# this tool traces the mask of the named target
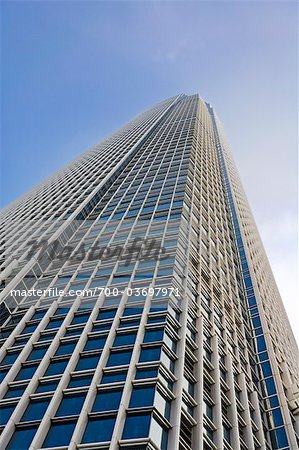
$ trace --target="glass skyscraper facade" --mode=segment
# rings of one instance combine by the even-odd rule
[[[298,449],[298,355],[295,341],[266,256],[219,121],[212,107],[197,96],[178,95],[160,103],[139,116],[3,210],[1,221],[1,332],[0,449],[214,450]]]

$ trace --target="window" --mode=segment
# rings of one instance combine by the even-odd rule
[[[67,446],[70,442],[76,423],[77,422],[72,421],[68,422],[56,422],[52,423],[44,442],[42,446],[44,448],[52,447],[57,446]]]
[[[119,326],[121,328],[137,326],[140,324],[140,319],[135,319],[137,320],[121,321],[121,322]]]
[[[72,342],[66,342],[60,343],[60,344],[55,354],[55,356],[60,356],[68,354],[72,354],[73,351],[76,346],[77,342],[78,341],[74,341]]]
[[[95,419],[90,419],[87,425],[83,436],[82,443],[103,442],[110,441],[112,436],[113,430],[115,423],[115,417],[100,417]]]
[[[152,406],[154,401],[155,390],[155,386],[145,387],[137,387],[137,386],[133,388],[133,389],[129,406],[130,408],[148,406]]]
[[[37,430],[38,426],[30,426],[30,427],[23,428],[25,427],[20,428],[16,428],[16,429],[13,434],[11,439],[6,447],[7,450],[12,450],[29,448],[35,434]]]
[[[127,376],[127,371],[114,371],[112,372],[106,372],[102,377],[101,384],[105,384],[117,382],[125,381]]]
[[[53,391],[55,391],[60,380],[50,380],[52,381],[44,382],[39,382],[39,384],[35,392],[38,393]]]
[[[80,314],[82,315],[78,315],[74,317],[71,323],[71,325],[83,323],[87,322],[88,318],[89,318],[89,314]]]
[[[100,355],[91,355],[93,356],[87,355],[82,355],[79,360],[76,366],[75,371],[86,370],[92,369],[96,368],[97,365],[100,357]]]
[[[50,363],[44,375],[45,376],[55,375],[63,373],[67,365],[69,360],[68,359],[66,360],[55,360]]]
[[[62,323],[64,319],[65,318],[60,318],[62,319],[54,319],[50,320],[48,324],[45,329],[50,329],[60,327],[60,326]]]
[[[143,310],[143,308],[133,307],[128,307],[124,309],[123,315],[124,317],[127,316],[141,314]]]
[[[103,349],[107,338],[106,336],[98,336],[96,337],[89,337],[89,338],[86,343],[84,349],[84,351],[95,350],[99,350]]]
[[[3,405],[2,403],[1,408],[0,421],[0,425],[5,425],[8,421],[14,410],[16,406],[16,402],[15,404]]]
[[[150,330],[146,331],[144,337],[144,341],[142,342],[152,342],[164,340],[163,339],[164,330],[163,329],[159,329],[157,330]]]
[[[21,334],[33,333],[35,329],[36,329],[39,324],[30,324],[26,325],[23,329]]]
[[[230,442],[230,428],[226,427],[228,426],[223,426],[223,434],[225,439],[229,444]]]
[[[46,311],[36,311],[34,315],[31,318],[31,320],[39,319],[43,317],[45,315]]]
[[[42,419],[47,408],[49,404],[50,400],[49,398],[45,399],[35,400],[30,401],[30,402],[21,419],[21,422]]]
[[[55,335],[56,335],[56,331],[54,332],[46,333],[42,333],[39,338],[38,341],[39,342],[45,341],[48,340],[52,340]]]
[[[140,355],[139,362],[156,361],[160,360],[161,351],[161,347],[151,347],[149,348],[143,348],[140,353]]]
[[[112,318],[114,317],[116,313],[116,309],[110,309],[108,310],[104,310],[100,311],[98,315],[96,320],[101,320],[105,319]]]
[[[136,332],[132,333],[122,334],[117,335],[114,341],[113,346],[114,347],[128,345],[134,344],[136,339]]]
[[[38,365],[36,364],[28,366],[23,366],[18,373],[15,379],[16,380],[21,380],[30,379],[36,370]]]
[[[164,314],[163,316],[159,315],[160,316],[149,316],[148,319],[147,323],[149,324],[152,323],[164,322],[166,321],[166,317]]]
[[[122,437],[122,439],[130,439],[147,437],[149,434],[149,429],[151,417],[151,413],[147,413],[143,414],[132,414],[127,415],[127,416]]]
[[[9,398],[20,397],[24,392],[27,386],[27,383],[26,385],[22,385],[12,386],[7,390],[5,395],[4,398]]]
[[[122,390],[118,389],[119,390],[113,390],[105,391],[107,390],[100,391],[98,392],[94,402],[92,410],[93,412],[98,411],[116,410],[119,406],[122,394]]]
[[[86,393],[81,394],[69,396],[65,396],[62,400],[58,409],[55,415],[57,417],[73,415],[79,414],[82,408],[85,399]]]
[[[139,368],[141,369],[137,369],[135,378],[137,379],[150,378],[154,378],[158,377],[158,368],[143,368],[145,369]]]
[[[67,387],[69,388],[73,388],[78,387],[91,385],[90,384],[93,377],[92,375],[87,375],[89,376],[79,377],[72,377]]]
[[[42,347],[34,348],[29,355],[27,359],[27,361],[36,360],[42,359],[46,352],[47,352],[48,348],[48,346],[44,347]]]
[[[9,365],[14,363],[18,357],[21,351],[22,350],[19,350],[15,352],[11,352],[7,353],[1,362],[1,365]]]
[[[109,358],[107,362],[107,366],[117,366],[129,364],[131,359],[132,354],[132,350],[128,351],[125,351],[111,352]]]

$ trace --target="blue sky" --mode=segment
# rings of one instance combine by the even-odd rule
[[[281,1],[185,1],[109,1],[65,1],[26,1],[22,2],[1,2],[2,15],[2,206],[8,203],[134,116],[158,101],[181,92],[189,94],[198,92],[214,106],[222,121],[285,302],[289,312],[296,306],[296,256],[297,122],[297,7],[296,2]]]

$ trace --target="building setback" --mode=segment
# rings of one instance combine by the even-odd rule
[[[0,449],[212,450],[298,449],[298,351],[282,302],[219,121],[212,107],[197,96],[178,95],[160,103],[139,116],[3,210],[1,221],[1,334]]]

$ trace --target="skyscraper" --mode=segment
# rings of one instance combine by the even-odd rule
[[[298,389],[298,358],[296,344],[266,256],[218,119],[212,107],[197,96],[179,95],[162,102],[145,112],[5,209],[2,214],[1,331],[1,449],[40,449],[49,448],[130,450],[297,449]]]

